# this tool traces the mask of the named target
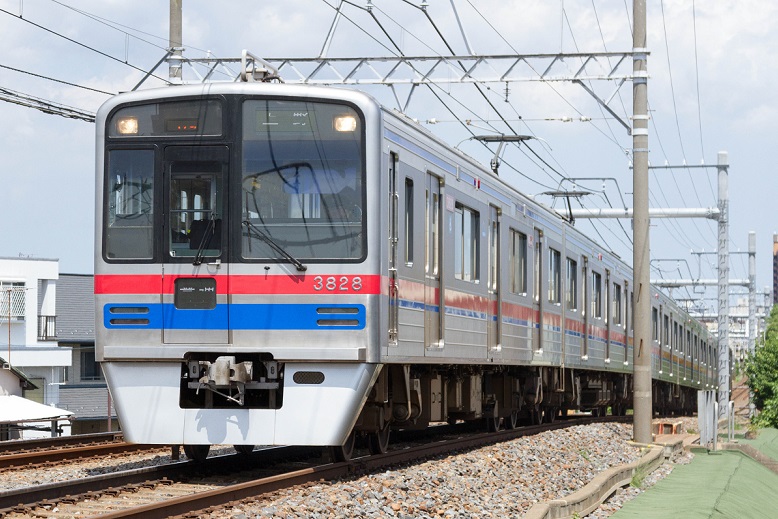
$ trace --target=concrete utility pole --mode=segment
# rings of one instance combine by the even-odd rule
[[[750,231],[748,243],[749,247],[748,253],[749,255],[748,263],[749,291],[749,326],[748,349],[750,355],[754,355],[757,331],[756,302],[756,235],[755,231]]]
[[[748,352],[752,357],[755,351],[757,330],[758,328],[756,310],[756,234],[752,230],[749,234],[749,296],[749,313]],[[753,418],[755,413],[754,394],[749,388],[749,418]]]
[[[726,152],[719,152],[717,165],[718,169],[719,208],[720,212],[718,226],[718,351],[719,358],[718,395],[719,417],[727,416],[728,410],[728,404],[730,397],[729,335],[729,283],[728,202],[728,156]]]
[[[182,64],[181,60],[183,51],[182,44],[182,4],[183,0],[170,0],[169,42],[169,50],[172,54],[169,63],[169,79],[172,84],[182,84]]]
[[[651,443],[652,398],[650,324],[651,316],[649,223],[648,150],[647,71],[646,23],[646,0],[633,0],[633,119],[632,123],[633,149],[633,259],[635,296],[634,309],[635,314],[633,358],[633,405],[634,409],[633,438],[638,443]]]

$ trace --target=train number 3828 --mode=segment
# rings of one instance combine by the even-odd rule
[[[362,279],[358,276],[353,277],[343,276],[339,277],[331,276],[327,277],[317,276],[313,280],[313,289],[317,291],[358,291],[362,290]]]

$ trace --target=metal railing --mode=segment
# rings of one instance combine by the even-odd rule
[[[38,341],[56,341],[56,316],[38,316]]]

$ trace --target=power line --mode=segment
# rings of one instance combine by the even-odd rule
[[[111,28],[121,33],[162,50],[167,50],[167,44],[168,40],[165,38],[151,33],[145,32],[117,22],[101,17],[80,9],[65,4],[57,0],[49,0],[52,2],[77,13],[92,20]],[[162,46],[139,37],[125,30],[119,29],[119,27],[126,29],[158,39],[164,42]]]
[[[23,21],[40,29],[50,33],[77,45],[87,49],[112,60],[123,64],[134,69],[147,74],[147,71],[126,61],[123,61],[111,55],[73,39],[37,23],[25,18],[22,16],[18,16],[4,9],[0,8],[0,12],[8,15],[12,17]],[[166,79],[152,74],[150,75],[163,81],[168,84],[171,82]]]
[[[104,25],[122,34],[127,38],[132,38],[163,51],[167,51],[168,38],[153,34],[94,14],[65,4],[57,0],[49,0],[52,2],[103,25]],[[138,36],[128,31],[145,35],[163,42],[163,44],[158,44]],[[189,49],[193,49],[211,55],[210,51],[196,47],[192,45],[182,43],[182,45]],[[215,70],[216,73],[228,76],[230,75],[221,70]],[[193,62],[197,65],[207,67],[204,63]],[[235,77],[238,74],[233,72],[231,77]],[[130,45],[127,42],[126,46]]]
[[[467,111],[475,116],[471,109],[463,104],[450,93],[442,90],[439,86],[432,84],[426,84],[432,94],[466,130],[471,136],[475,136],[472,131],[456,114],[438,94],[435,89],[440,90]],[[403,27],[387,13],[374,5],[369,9],[354,4],[345,0],[341,4],[347,4],[363,11],[368,11],[381,30],[398,51],[394,55],[404,55],[399,47],[389,35],[387,31],[376,17],[372,10],[377,10],[398,26]],[[335,10],[348,21],[370,36],[375,41],[391,52],[393,52],[385,46],[348,16],[344,14],[340,8],[332,6],[327,0],[323,0],[328,7]],[[487,102],[505,125],[514,133],[516,132],[477,84],[476,87],[481,95]],[[427,19],[433,26],[446,47],[454,54],[453,50],[427,13]],[[547,189],[551,188],[535,180],[523,173],[513,166],[508,166],[521,176]],[[540,160],[556,173],[560,176],[564,177],[531,149],[530,151]],[[411,36],[425,46],[432,52],[435,50],[411,33]],[[495,126],[488,122],[487,123],[496,133],[501,133]],[[545,169],[538,165],[542,171],[548,175],[553,181],[554,179]],[[520,147],[518,148],[526,155],[523,149]],[[483,144],[487,149],[487,145]]]
[[[67,118],[82,120],[88,122],[95,122],[95,114],[77,108],[64,105],[16,91],[0,87],[0,101],[4,101],[26,107],[36,109],[44,113],[61,116]]]
[[[515,48],[473,4],[471,0],[467,0],[468,4],[472,7],[481,18],[515,54],[519,54],[518,50]],[[580,116],[584,116],[584,114],[579,110],[556,88],[551,83],[545,82],[543,83],[547,86]],[[608,135],[598,126],[590,120],[586,122],[590,122],[591,126],[600,133],[607,139],[611,141],[618,146],[622,152],[626,149],[613,137]],[[530,62],[526,62],[526,65],[537,74],[541,75]]]
[[[0,64],[0,68],[1,68],[43,79],[50,81],[59,83],[91,91],[108,95],[115,95],[115,93],[105,91],[89,87],[46,76],[15,68],[8,66]]]
[[[595,0],[591,0],[594,13],[603,47],[606,52],[608,51],[604,35],[595,3]],[[621,90],[619,90],[618,93],[619,100],[622,106],[625,118],[627,119],[629,118],[629,114],[625,105],[623,98],[621,94]],[[610,56],[607,59],[610,66]]]
[[[701,154],[704,158],[705,154],[703,140],[702,122],[701,113],[701,104],[699,82],[699,71],[698,48],[696,21],[696,14],[695,1],[692,0],[692,12],[693,24],[694,46],[695,72],[696,93],[697,97],[698,119],[700,138]]]
[[[481,18],[499,38],[503,40],[512,50],[518,54],[516,50],[497,29],[470,0],[466,0],[471,7]],[[522,122],[524,126],[534,137],[538,138],[536,133],[527,123],[527,119],[520,115],[513,103],[508,103],[509,108],[511,108],[518,118],[518,122]],[[549,154],[558,167],[564,171],[564,167],[562,165],[553,154]],[[526,153],[521,146],[517,144],[517,145],[524,155],[534,162]],[[503,122],[513,121],[512,119],[508,119],[498,113]],[[551,169],[563,177],[566,175],[557,172],[554,168],[549,165]],[[544,164],[548,165],[546,161],[538,157]],[[506,103],[508,94],[506,85]],[[537,155],[534,151],[530,149],[533,154]],[[542,169],[542,166],[537,165]],[[483,121],[488,123],[488,121]]]
[[[580,52],[578,46],[577,41],[573,32],[572,26],[569,21],[566,10],[563,8],[562,10],[564,21],[568,22],[567,23],[571,38],[573,42],[577,52]],[[618,141],[608,120],[606,120],[606,125],[611,135],[611,140],[615,142],[619,142]],[[598,104],[598,108],[602,116],[604,116],[602,105]],[[591,89],[591,81],[590,84]]]

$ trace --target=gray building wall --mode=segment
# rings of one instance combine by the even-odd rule
[[[72,349],[72,367],[69,373],[67,383],[59,387],[59,407],[73,412],[77,415],[72,427],[72,434],[100,432],[108,430],[109,404],[111,419],[111,430],[118,430],[115,410],[110,402],[107,387],[99,366],[93,363],[95,346],[94,303],[94,275],[60,274],[57,291],[57,339],[60,347]]]

